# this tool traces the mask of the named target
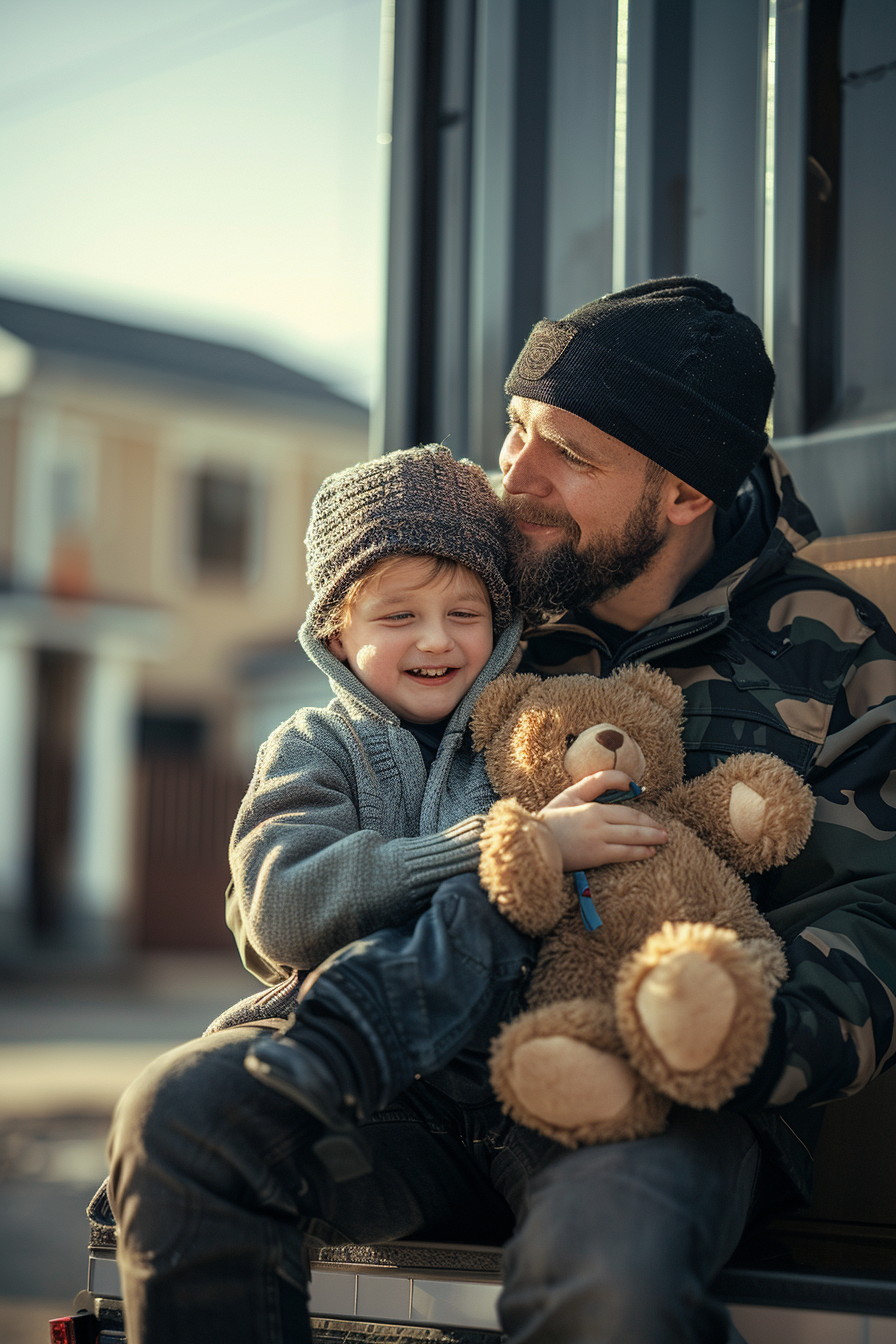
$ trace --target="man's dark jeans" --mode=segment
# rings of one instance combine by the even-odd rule
[[[761,1161],[749,1124],[739,1115],[674,1109],[667,1132],[656,1138],[569,1151],[505,1118],[489,1087],[486,1050],[498,1024],[518,1010],[518,975],[502,984],[475,1010],[476,1031],[449,1065],[415,1083],[363,1128],[374,1160],[371,1175],[335,1185],[310,1149],[321,1132],[315,1121],[279,1095],[259,1086],[242,1065],[246,1049],[265,1027],[232,1028],[181,1047],[158,1060],[128,1089],[117,1110],[110,1139],[110,1199],[118,1222],[129,1344],[194,1344],[194,1340],[295,1344],[309,1338],[302,1298],[306,1277],[305,1242],[383,1241],[400,1238],[500,1243],[517,1227],[506,1248],[502,1318],[512,1344],[668,1344],[673,1340],[724,1341],[729,1338],[727,1311],[707,1295],[706,1286],[736,1245],[744,1226]]]

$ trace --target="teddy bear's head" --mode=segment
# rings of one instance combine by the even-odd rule
[[[541,679],[531,674],[502,676],[486,688],[477,701],[471,724],[474,748],[484,752],[487,773],[498,794],[515,797],[528,810],[537,811],[570,784],[600,770],[619,768],[655,796],[683,778],[684,754],[681,739],[683,697],[679,688],[662,672],[640,665],[621,668],[607,678],[579,675]]]

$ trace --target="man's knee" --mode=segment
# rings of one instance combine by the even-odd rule
[[[178,1194],[188,1184],[202,1187],[226,1200],[244,1201],[268,1183],[266,1172],[278,1154],[285,1130],[293,1132],[292,1151],[300,1147],[304,1127],[293,1105],[260,1086],[244,1068],[243,1059],[249,1045],[264,1028],[234,1029],[180,1046],[158,1058],[131,1084],[118,1103],[109,1136],[110,1200],[117,1217],[129,1192],[146,1201]]]
[[[727,1315],[709,1296],[706,1287],[734,1248],[744,1226],[759,1160],[756,1140],[743,1118],[683,1111],[674,1111],[667,1132],[653,1139],[583,1148],[556,1159],[531,1182],[527,1215],[505,1252],[505,1290],[501,1310],[515,1342],[551,1340],[587,1321],[602,1322],[594,1337],[605,1341],[674,1338],[669,1322],[703,1321],[705,1339],[726,1339]]]
[[[248,1038],[245,1030],[226,1034],[245,1038],[239,1044],[234,1040],[225,1044],[214,1037],[186,1043],[158,1057],[126,1089],[115,1108],[109,1142],[112,1155],[122,1148],[132,1149],[164,1138],[175,1132],[183,1134],[193,1129],[207,1132],[223,1102],[222,1080],[241,1066],[241,1059],[254,1032]]]
[[[630,1297],[643,1282],[646,1259],[650,1258],[652,1281],[670,1282],[680,1275],[682,1248],[681,1221],[664,1200],[662,1192],[650,1190],[623,1162],[613,1162],[615,1144],[605,1148],[581,1149],[560,1158],[545,1169],[531,1185],[528,1212],[504,1254],[508,1278],[546,1285],[582,1278],[583,1284],[602,1285],[615,1296]]]
[[[636,1340],[643,1344],[680,1337],[691,1337],[688,1324],[696,1313],[707,1320],[707,1332],[699,1337],[724,1339],[724,1311],[706,1297],[692,1261],[693,1236],[675,1219],[652,1217],[662,1210],[634,1194],[626,1180],[609,1165],[601,1189],[563,1169],[563,1159],[540,1178],[530,1212],[504,1252],[505,1288],[501,1302],[502,1321],[510,1336],[521,1344],[545,1344],[558,1338],[590,1338],[614,1344]]]

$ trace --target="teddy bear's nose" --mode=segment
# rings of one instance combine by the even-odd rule
[[[613,729],[604,729],[596,735],[596,740],[609,751],[616,752],[621,748],[624,742],[624,737],[622,733]]]

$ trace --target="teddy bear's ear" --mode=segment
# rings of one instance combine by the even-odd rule
[[[503,674],[485,688],[477,700],[471,719],[471,728],[474,750],[481,752],[516,707],[535,687],[541,684],[541,678],[531,673],[517,674]]]
[[[677,718],[681,716],[684,705],[684,698],[681,690],[666,673],[643,664],[622,667],[616,674],[620,681],[637,691],[647,695],[668,710]]]

